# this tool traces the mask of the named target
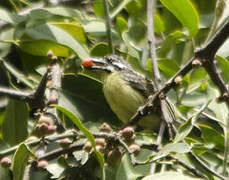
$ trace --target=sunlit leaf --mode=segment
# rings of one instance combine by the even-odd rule
[[[71,119],[75,125],[79,128],[88,139],[91,143],[93,148],[95,149],[96,144],[94,138],[94,137],[91,133],[83,124],[77,116],[72,113],[72,112],[61,106],[56,106],[58,110],[59,110]],[[95,150],[96,154],[97,157],[99,162],[100,162],[101,167],[103,167],[104,163],[104,159],[102,154],[98,151]]]
[[[199,18],[198,14],[196,10],[189,0],[160,0],[163,5],[176,16],[183,25],[188,28],[191,36],[195,36],[198,31]]]

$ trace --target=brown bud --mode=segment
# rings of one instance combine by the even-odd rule
[[[48,98],[48,100],[47,105],[56,104],[58,104],[58,97],[52,96]]]
[[[104,147],[106,146],[106,142],[105,138],[95,138],[95,141],[96,145],[100,145]]]
[[[47,52],[47,56],[50,58],[54,55],[52,50],[50,50]]]
[[[121,133],[122,137],[126,138],[130,138],[134,135],[134,131],[135,132],[133,127],[129,126],[125,127],[124,129],[122,129],[120,133]]]
[[[181,84],[182,82],[182,76],[180,75],[178,76],[174,79],[175,84],[176,83],[177,84]]]
[[[39,139],[35,136],[29,136],[26,140],[26,142],[29,142],[34,141]]]
[[[83,148],[86,152],[90,152],[92,148],[92,146],[90,142],[88,140],[83,147]]]
[[[44,123],[48,125],[50,125],[50,122],[53,120],[48,116],[42,115],[39,119],[37,123],[40,124]]]
[[[117,147],[119,148],[116,148],[108,152],[107,159],[107,164],[112,167],[116,165],[118,161],[119,162],[120,160],[122,155],[122,151],[121,148]]]
[[[52,80],[48,80],[46,84],[46,86],[47,88],[51,88],[52,86]]]
[[[64,139],[60,139],[59,142],[60,146],[63,148],[67,148],[71,145],[69,144],[72,144],[72,140],[71,140],[68,138],[62,138]]]
[[[109,124],[105,123],[104,123],[99,127],[101,128],[99,128],[101,132],[104,132],[109,133],[113,130],[112,129]]]
[[[48,165],[48,161],[46,160],[40,160],[37,165],[38,168],[43,168],[43,169]]]
[[[202,62],[198,59],[194,59],[192,62],[192,66],[197,67],[201,66],[202,64]]]
[[[51,134],[55,132],[57,128],[57,126],[55,125],[49,125],[48,128],[47,134]]]
[[[96,150],[101,152],[102,153],[106,152],[105,151],[105,146],[100,145],[96,145]]]
[[[3,157],[0,161],[1,166],[4,168],[9,168],[11,165],[11,159],[8,157]]]
[[[46,123],[42,123],[41,125],[40,123],[40,127],[39,130],[43,135],[47,134],[48,130],[48,125]]]
[[[54,61],[58,59],[58,57],[54,55],[54,56],[51,57],[51,60]]]
[[[129,147],[129,150],[133,153],[134,153],[135,156],[138,155],[141,149],[139,145],[135,144],[131,144]]]

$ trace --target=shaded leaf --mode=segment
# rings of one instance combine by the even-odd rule
[[[21,144],[20,144],[14,155],[13,162],[13,168],[14,180],[22,180],[24,175],[25,168],[28,162],[29,157],[30,155],[34,156],[30,151],[28,147],[23,143]]]
[[[208,101],[205,105],[203,105],[201,109],[193,116],[191,117],[184,123],[180,126],[176,135],[175,138],[174,142],[178,142],[184,139],[191,131],[194,125],[198,119],[200,115],[207,107],[210,103],[212,101]]]
[[[14,145],[26,139],[28,133],[27,128],[27,122],[29,117],[29,113],[26,104],[23,102],[18,100],[14,100],[10,99],[6,108],[5,116],[4,119],[2,127],[4,141],[11,145]]]
[[[68,47],[74,51],[79,57],[83,59],[88,57],[89,56],[87,50],[75,39],[68,33],[60,28],[50,24],[44,24],[34,27],[35,28],[26,29],[25,34],[29,36],[31,38],[35,40],[46,40],[53,41],[60,44]]]
[[[0,15],[1,13],[0,19],[8,23],[13,24],[13,25],[22,21],[26,19],[26,17],[24,16],[19,15],[15,14],[12,13],[7,10],[0,7]]]
[[[120,16],[119,15],[116,19],[116,23],[118,31],[121,33],[126,30],[128,29],[128,25],[127,22],[124,17]]]
[[[95,44],[90,50],[90,55],[92,56],[99,57],[103,57],[109,54],[110,51],[109,48],[108,44],[103,42],[102,42]]]
[[[199,124],[200,129],[201,127],[202,132],[202,136],[208,145],[209,144],[214,144],[216,149],[217,147],[219,150],[224,151],[224,143],[225,143],[223,134],[221,134],[211,127],[207,125],[201,124]]]
[[[171,144],[167,144],[158,152],[161,153],[172,153],[170,152],[179,153],[185,153],[190,152],[191,148],[192,149],[188,144],[184,143],[169,143]]]
[[[229,63],[227,59],[223,57],[219,56],[216,56],[216,60],[218,61],[221,71],[222,69],[222,74],[227,84],[229,81],[229,72],[228,74],[229,70]]]

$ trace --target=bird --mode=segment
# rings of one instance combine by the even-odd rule
[[[129,63],[118,56],[108,56],[101,58],[87,58],[82,61],[82,66],[91,70],[96,71],[102,76],[104,96],[112,110],[123,123],[128,122],[137,111],[138,109],[146,103],[148,97],[156,92],[155,87],[153,81],[141,73],[137,72]],[[161,120],[160,108],[156,108],[157,112],[150,113],[150,114],[143,117],[138,123],[142,129],[158,130]]]

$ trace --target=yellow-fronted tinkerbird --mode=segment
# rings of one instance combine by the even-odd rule
[[[126,61],[116,56],[110,56],[102,58],[89,58],[82,61],[82,65],[86,68],[90,69],[95,70],[100,73],[101,73],[103,81],[103,91],[106,99],[111,108],[121,121],[126,122],[136,113],[139,107],[145,104],[148,96],[155,93],[155,89],[152,80],[149,79],[142,74],[134,70],[130,64]],[[143,128],[156,130],[159,127],[161,119],[160,113],[160,109],[158,107],[158,112],[152,113],[142,118],[138,124]]]

